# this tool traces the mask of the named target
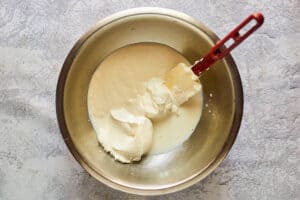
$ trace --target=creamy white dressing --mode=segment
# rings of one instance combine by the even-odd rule
[[[174,148],[182,143],[191,135],[199,120],[201,115],[202,103],[202,90],[198,79],[185,64],[181,64],[174,68],[179,63],[188,63],[184,57],[174,50],[166,46],[153,43],[141,43],[124,47],[116,51],[106,58],[100,65],[95,72],[91,80],[88,95],[88,103],[89,117],[97,135],[99,141],[106,151],[110,152],[116,159],[122,162],[128,163],[132,161],[140,160],[142,155],[147,154],[157,154],[166,152]]]

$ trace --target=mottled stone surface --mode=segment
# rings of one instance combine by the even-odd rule
[[[79,0],[60,1],[50,0],[0,0],[0,200],[27,199],[154,199],[195,199],[199,200],[250,199],[268,199],[277,200],[300,199],[300,52],[300,0],[265,0],[241,1],[225,0],[221,1],[205,0],[91,0],[87,1]],[[244,117],[239,136],[229,155],[217,170],[203,181],[181,192],[160,197],[141,197],[127,194],[113,190],[98,182],[87,174],[77,163],[66,148],[57,126],[55,110],[55,89],[58,75],[65,57],[76,40],[91,26],[100,19],[117,11],[139,6],[154,6],[170,8],[184,12],[203,22],[215,31],[219,36],[223,36],[232,27],[253,11],[262,11],[266,18],[264,26],[244,44],[232,53],[239,67],[244,86],[245,100]]]

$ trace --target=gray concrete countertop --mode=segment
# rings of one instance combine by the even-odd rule
[[[184,199],[207,200],[247,199],[263,199],[281,200],[300,199],[300,0],[294,0],[225,0],[221,1],[205,0],[103,0],[71,0],[67,1],[51,0],[0,0],[0,200],[38,199],[71,199],[75,200],[100,199]],[[56,120],[55,107],[55,92],[58,75],[66,55],[77,39],[90,27],[100,19],[121,10],[142,6],[152,6],[169,8],[184,12],[203,22],[221,37],[254,10],[265,13],[265,23],[261,29],[245,43],[232,53],[239,68],[243,82],[245,99],[244,117],[238,137],[228,157],[212,174],[203,181],[183,191],[160,197],[144,197],[127,194],[113,190],[98,182],[84,171],[70,154],[60,134]]]

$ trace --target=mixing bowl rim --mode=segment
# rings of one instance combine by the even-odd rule
[[[234,118],[228,138],[220,153],[205,169],[194,176],[184,180],[175,185],[158,189],[148,189],[134,188],[116,183],[108,179],[102,174],[97,173],[79,153],[70,137],[70,134],[66,124],[64,110],[64,89],[69,70],[76,56],[84,42],[98,30],[111,23],[117,20],[131,16],[140,15],[149,15],[149,14],[165,16],[175,18],[183,21],[199,29],[209,37],[214,43],[220,39],[213,32],[201,23],[197,21],[193,18],[183,13],[173,10],[162,8],[142,7],[127,10],[116,13],[99,21],[77,41],[68,54],[63,64],[58,80],[56,91],[56,111],[59,128],[63,138],[68,148],[74,157],[83,168],[91,175],[99,181],[113,188],[124,192],[142,195],[160,195],[175,192],[186,188],[205,178],[223,161],[230,150],[234,142],[239,130],[242,118],[243,110],[243,92],[241,80],[237,67],[231,55],[227,56],[224,60],[230,71],[231,78],[234,83],[235,96],[234,100],[235,106]]]

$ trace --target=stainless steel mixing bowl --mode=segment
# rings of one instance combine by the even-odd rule
[[[102,20],[80,38],[68,55],[62,68],[57,87],[56,100],[57,116],[60,128],[65,142],[76,159],[88,173],[103,183],[113,188],[130,193],[146,195],[154,195],[170,193],[183,189],[201,180],[210,174],[220,163],[228,153],[237,135],[241,120],[243,107],[243,97],[240,77],[236,66],[231,56],[228,56],[200,77],[204,92],[204,105],[202,117],[192,136],[180,147],[166,154],[144,157],[141,162],[132,164],[122,164],[116,161],[104,151],[97,141],[95,133],[89,121],[87,109],[87,95],[89,83],[93,73],[100,62],[113,51],[128,44],[143,42],[155,42],[167,45],[178,51],[192,63],[209,51],[218,38],[213,32],[203,25],[185,14],[170,10],[158,8],[139,8],[120,12]]]

